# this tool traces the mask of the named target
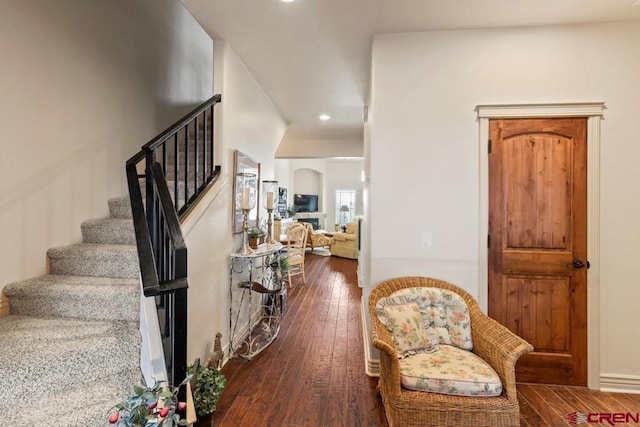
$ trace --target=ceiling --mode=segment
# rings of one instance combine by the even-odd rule
[[[213,39],[226,39],[273,101],[289,124],[286,136],[300,140],[362,140],[363,113],[370,73],[372,35],[380,33],[532,26],[624,21],[640,21],[640,6],[631,6],[633,0],[298,0],[288,3],[277,0],[181,0]],[[323,123],[317,118],[324,113],[332,117]]]

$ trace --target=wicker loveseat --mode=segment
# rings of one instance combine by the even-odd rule
[[[533,350],[532,346],[500,324],[483,314],[472,296],[457,286],[437,279],[421,277],[402,277],[382,282],[373,289],[369,297],[369,309],[373,344],[380,352],[380,374],[378,388],[382,398],[388,422],[390,427],[430,426],[520,426],[519,407],[517,396],[515,377],[515,365],[520,356]],[[468,317],[470,321],[470,337],[472,341],[472,352],[490,365],[498,376],[502,387],[497,396],[486,397],[452,395],[426,391],[410,390],[401,385],[401,372],[399,356],[396,345],[391,333],[378,317],[380,310],[379,301],[384,302],[393,294],[407,292],[405,288],[426,287],[448,290],[460,296],[468,308]]]

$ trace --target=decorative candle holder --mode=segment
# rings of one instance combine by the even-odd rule
[[[255,207],[256,203],[257,189],[257,175],[250,173],[238,173],[236,176],[236,192],[235,196],[236,205],[242,210],[243,216],[243,244],[241,249],[236,253],[246,255],[253,253],[253,249],[249,247],[248,240],[248,219],[250,211]]]
[[[268,181],[266,180],[262,182],[262,190],[263,194],[264,206],[268,213],[267,230],[267,238],[266,240],[267,246],[272,246],[278,243],[273,237],[272,232],[272,227],[273,223],[272,218],[272,213],[277,205],[278,189],[278,181]]]

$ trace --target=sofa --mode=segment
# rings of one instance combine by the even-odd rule
[[[358,232],[359,224],[357,220],[346,224],[346,232],[337,232],[333,234],[333,242],[330,246],[331,255],[352,259],[357,259],[359,254],[358,245]]]

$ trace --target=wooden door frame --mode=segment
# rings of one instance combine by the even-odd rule
[[[476,106],[479,129],[480,166],[479,229],[479,275],[478,300],[482,309],[486,314],[488,305],[488,251],[487,244],[489,213],[489,180],[488,153],[489,119],[522,118],[542,118],[587,117],[587,252],[590,265],[587,275],[587,386],[591,389],[600,389],[600,208],[600,124],[605,106],[603,102],[588,103],[484,105]]]

